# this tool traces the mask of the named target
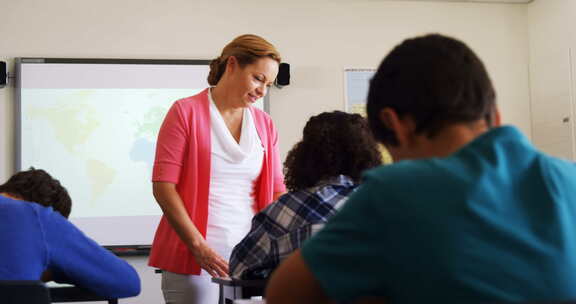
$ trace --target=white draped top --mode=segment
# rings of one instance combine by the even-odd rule
[[[221,255],[224,259],[228,260],[233,247],[248,233],[254,213],[253,207],[255,200],[253,196],[255,181],[260,174],[263,162],[264,150],[251,114],[250,109],[244,109],[239,143],[233,138],[209,92],[211,127],[211,178],[210,183],[208,221],[206,239],[208,245]],[[204,270],[201,275],[208,275]]]

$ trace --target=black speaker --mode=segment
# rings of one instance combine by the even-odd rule
[[[6,62],[2,61],[0,61],[0,88],[4,87],[6,85],[7,81],[7,73]]]
[[[279,67],[279,71],[276,80],[276,85],[279,86],[286,86],[290,84],[290,65],[287,63],[280,63]]]

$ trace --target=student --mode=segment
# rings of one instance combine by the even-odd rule
[[[574,164],[542,154],[515,127],[501,127],[493,87],[483,64],[470,48],[460,41],[440,35],[428,35],[404,41],[385,58],[371,82],[367,109],[370,125],[377,139],[386,145],[397,164],[371,170],[365,176],[364,182],[341,211],[315,236],[276,270],[268,286],[266,303],[325,303],[329,301],[353,301],[364,296],[380,297],[388,303],[477,303],[566,300],[576,298],[576,170]]]
[[[246,236],[232,251],[230,263],[230,277],[238,279],[266,279],[280,262],[292,252],[300,247],[306,239],[323,227],[324,223],[344,205],[349,195],[356,189],[363,171],[381,164],[381,157],[377,145],[370,132],[367,121],[360,115],[335,111],[320,114],[310,118],[303,130],[303,138],[288,154],[285,164],[286,174],[286,184],[290,192],[282,196],[274,203],[254,216],[250,232]]]
[[[66,218],[68,218],[71,212],[71,208],[72,204],[71,199],[66,189],[62,186],[58,180],[54,179],[45,171],[31,167],[29,170],[19,172],[10,177],[9,180],[0,186],[0,195],[18,200],[37,203],[43,206],[52,208]]]
[[[65,188],[45,171],[32,168],[27,171],[21,172],[10,178],[8,182],[0,186],[0,238],[2,245],[0,252],[0,280],[40,280],[42,275],[46,270],[50,270],[54,280],[59,282],[70,283],[89,290],[102,297],[117,298],[135,296],[140,293],[140,281],[137,273],[129,264],[118,258],[86,236],[65,218],[70,212],[70,199]],[[37,203],[24,202],[19,199],[35,200]],[[52,208],[41,205],[51,206],[63,213],[54,212]]]

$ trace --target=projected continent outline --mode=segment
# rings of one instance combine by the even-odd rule
[[[28,108],[23,110],[23,131],[33,135],[26,136],[29,142],[23,142],[23,166],[33,165],[47,170],[61,181],[69,190],[74,202],[72,217],[87,217],[117,215],[158,215],[160,211],[152,196],[151,190],[142,192],[142,188],[151,189],[150,180],[157,132],[170,105],[177,99],[195,94],[194,90],[172,90],[96,89],[51,89],[28,89],[23,92],[29,100],[38,100],[38,103],[28,103]],[[63,162],[53,163],[54,156]],[[32,125],[37,126],[33,129],[28,129]]]

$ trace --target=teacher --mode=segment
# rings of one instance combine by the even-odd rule
[[[228,272],[228,260],[233,247],[249,232],[252,216],[285,192],[285,188],[278,148],[278,135],[270,116],[251,105],[265,95],[277,76],[281,58],[274,46],[259,36],[253,35],[243,35],[236,38],[223,49],[222,54],[211,62],[208,80],[210,87],[193,96],[176,101],[169,110],[159,131],[152,179],[154,196],[163,211],[163,216],[157,229],[148,265],[162,269],[162,289],[166,303],[216,303],[218,299],[218,285],[211,282],[211,277],[226,277]]]

